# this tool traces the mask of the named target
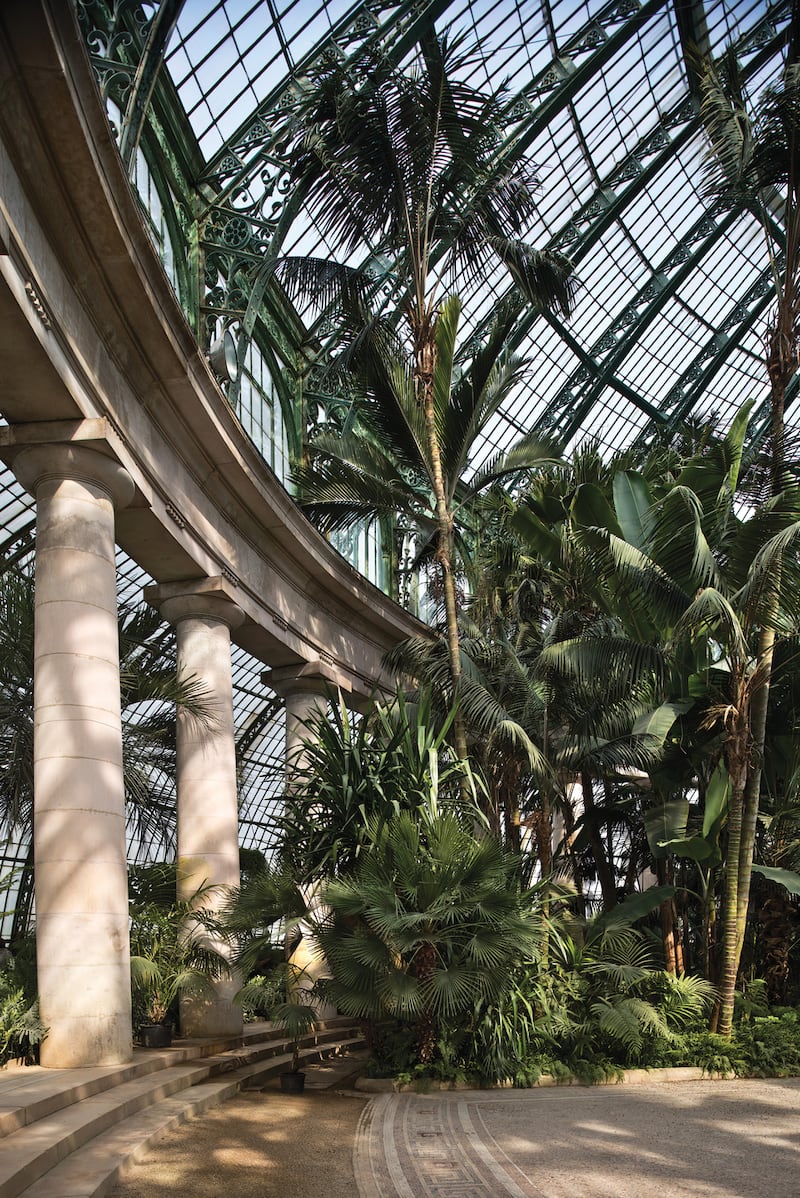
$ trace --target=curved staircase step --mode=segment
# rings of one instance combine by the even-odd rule
[[[0,1156],[0,1198],[102,1198],[130,1166],[173,1126],[224,1101],[244,1087],[260,1084],[286,1070],[292,1061],[285,1038],[264,1024],[263,1034],[246,1036],[232,1046],[209,1054],[206,1044],[182,1045],[142,1054],[131,1065],[93,1070],[38,1070],[35,1078],[0,1076],[0,1119],[5,1129]],[[301,1064],[310,1064],[363,1046],[363,1036],[351,1025],[327,1027],[302,1039]]]

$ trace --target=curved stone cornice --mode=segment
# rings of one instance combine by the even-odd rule
[[[10,424],[42,425],[40,441],[54,440],[44,426],[74,421],[74,440],[93,439],[102,420],[107,448],[136,482],[135,500],[116,518],[118,543],[159,583],[224,576],[245,616],[233,639],[269,665],[280,668],[322,658],[348,679],[354,693],[365,696],[384,678],[380,658],[399,639],[429,631],[354,571],[312,527],[256,452],[220,391],[172,292],[121,164],[70,6],[61,0],[6,0],[0,11],[0,313],[4,336],[0,340],[0,409]]]

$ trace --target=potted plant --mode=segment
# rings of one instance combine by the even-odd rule
[[[299,1067],[300,1041],[316,1027],[318,1020],[317,1010],[313,1004],[316,992],[302,984],[306,971],[285,960],[269,977],[257,976],[250,979],[237,993],[235,1000],[254,1013],[263,1014],[279,1029],[285,1032],[290,1042],[292,1055],[290,1068],[280,1075],[281,1089],[287,1092],[302,1092],[304,1088],[305,1074]],[[274,1002],[276,989],[286,996],[283,1001]]]
[[[163,906],[152,902],[134,906],[131,910],[131,974],[134,1010],[140,1017],[138,1039],[144,1047],[167,1047],[171,1042],[171,1021],[179,996],[213,997],[213,981],[229,973],[228,963],[222,955],[202,940],[207,936],[203,911],[193,910],[193,900]]]
[[[315,1028],[317,1021],[316,1009],[310,1004],[299,1001],[299,991],[294,996],[272,1008],[271,1013],[272,1022],[286,1032],[291,1042],[292,1058],[289,1070],[279,1074],[281,1089],[285,1092],[301,1093],[304,1089],[305,1074],[299,1067],[300,1040]]]

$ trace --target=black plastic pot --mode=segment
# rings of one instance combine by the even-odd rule
[[[172,1036],[170,1027],[163,1024],[151,1024],[142,1026],[139,1031],[139,1039],[142,1046],[148,1048],[162,1048],[169,1047],[172,1042]]]
[[[304,1091],[305,1077],[305,1073],[301,1071],[290,1072],[280,1073],[280,1084],[282,1092],[291,1093],[301,1093]]]

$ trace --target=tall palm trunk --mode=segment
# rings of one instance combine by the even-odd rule
[[[445,606],[447,647],[454,702],[457,702],[461,671],[458,610],[454,569],[454,523],[444,482],[434,400],[434,375],[437,357],[435,321],[424,319],[414,323],[415,357],[414,373],[417,398],[424,410],[426,434],[437,520],[437,546],[435,558],[440,568]],[[457,709],[453,726],[456,754],[462,761],[467,759],[466,734],[461,714]]]
[[[720,1035],[731,1037],[734,999],[740,956],[738,918],[741,887],[741,865],[745,796],[747,784],[747,764],[750,746],[749,727],[749,716],[746,697],[742,695],[742,704],[727,747],[727,762],[731,785],[728,820],[728,838],[726,858],[726,874],[722,910],[723,935],[719,987],[719,999],[717,1029]]]
[[[750,205],[760,214],[777,297],[775,313],[767,332],[765,362],[770,388],[771,418],[770,492],[776,497],[782,490],[784,461],[784,417],[786,389],[798,368],[798,320],[800,313],[800,179],[797,64],[800,56],[800,24],[797,5],[793,5],[782,85],[767,90],[753,117],[745,110],[741,80],[734,77],[725,88],[710,62],[701,74],[702,110],[719,166],[714,183],[722,193],[747,194]],[[749,717],[743,721],[741,712],[728,751],[732,785],[723,912],[723,943],[719,1031],[729,1036],[732,1023],[734,989],[745,933],[763,761],[774,643],[779,604],[777,584],[767,611],[760,616],[757,652],[758,683],[749,700]],[[735,762],[736,780],[730,763]]]
[[[419,1060],[423,1065],[431,1061],[436,1050],[437,1034],[437,1020],[427,1004],[418,1014],[416,1022],[416,1041]],[[432,978],[436,968],[436,951],[433,944],[425,943],[418,950],[414,964],[415,975],[421,983],[426,983]]]
[[[774,595],[759,632],[756,665],[760,678],[749,702],[749,752],[744,760],[749,762],[739,810],[741,821],[736,868],[726,878],[719,1025],[720,1034],[730,1036],[732,1028],[735,985],[740,963],[746,930],[766,736],[766,729],[778,607],[779,577],[775,586]],[[786,387],[797,369],[794,304],[787,290],[788,280],[779,297],[777,314],[769,333],[766,365],[770,382],[771,420],[771,447],[770,478],[772,495],[777,496],[782,489],[784,458],[784,412]],[[728,870],[733,866],[731,841],[729,833]],[[788,247],[797,256],[798,247],[793,244]]]

